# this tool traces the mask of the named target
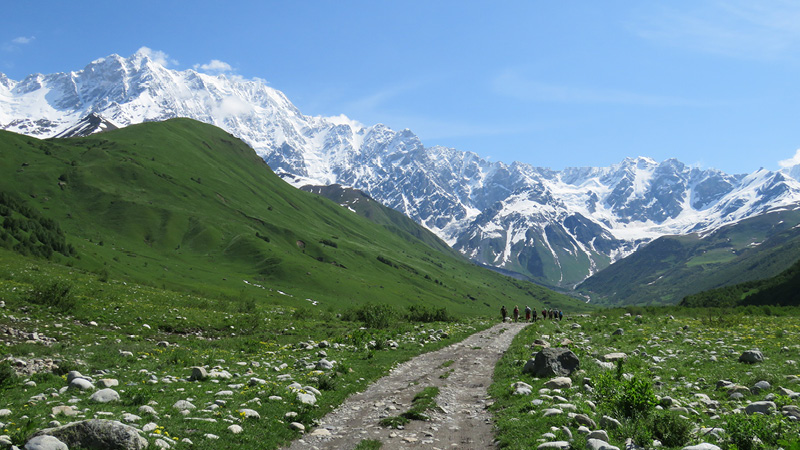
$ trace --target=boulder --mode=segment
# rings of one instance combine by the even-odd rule
[[[92,419],[83,421],[71,423],[60,427],[44,429],[34,434],[33,437],[40,436],[53,436],[68,446],[90,450],[138,450],[148,447],[148,442],[139,433],[137,429],[117,421],[98,419]]]
[[[760,413],[765,415],[769,415],[776,410],[776,403],[769,401],[760,401],[758,402],[754,402],[750,404],[745,407],[745,413],[748,414]]]
[[[545,383],[545,387],[551,389],[567,389],[572,387],[572,380],[567,377],[557,377],[552,379]]]
[[[572,351],[567,348],[546,348],[536,353],[535,357],[527,362],[523,369],[523,373],[529,373],[537,377],[543,377],[568,376],[579,368],[580,362],[578,358]]]
[[[537,448],[537,450],[552,449],[561,449],[565,450],[570,448],[570,443],[567,441],[553,441],[551,442],[547,442],[540,444]]]
[[[526,383],[522,382],[516,382],[512,384],[511,383],[512,395],[530,395],[532,392],[532,387]]]
[[[605,441],[598,439],[593,438],[589,438],[587,441],[587,450],[619,450],[619,448],[611,445]]]
[[[28,450],[68,450],[68,446],[58,439],[52,436],[44,435],[32,437],[25,445],[23,449]]]
[[[90,400],[99,403],[107,403],[120,400],[120,396],[118,392],[110,388],[106,388],[98,391],[94,393],[90,396]]]
[[[750,363],[750,364],[762,362],[764,358],[760,350],[756,349],[752,349],[744,352],[742,354],[739,358],[739,362]]]
[[[721,448],[713,444],[707,443],[700,443],[700,444],[689,446],[683,447],[682,450],[721,450]]]

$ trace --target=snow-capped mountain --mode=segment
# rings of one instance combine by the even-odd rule
[[[279,175],[296,186],[339,184],[360,189],[373,198],[413,218],[476,262],[520,273],[550,285],[571,286],[659,235],[708,231],[771,209],[800,202],[800,165],[777,172],[761,170],[748,175],[730,175],[717,171],[688,167],[676,160],[657,162],[647,158],[628,159],[610,167],[551,170],[520,163],[489,162],[475,154],[441,146],[426,147],[411,130],[395,131],[381,124],[366,126],[345,117],[311,117],[302,114],[285,96],[262,81],[168,69],[151,60],[144,52],[125,58],[114,55],[94,61],[78,72],[31,75],[19,82],[0,74],[0,128],[37,137],[52,137],[74,130],[85,117],[95,114],[118,126],[177,117],[188,117],[219,126],[249,143]]]

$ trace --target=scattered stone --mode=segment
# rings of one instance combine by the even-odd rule
[[[331,434],[330,430],[323,428],[318,428],[316,429],[310,433],[310,436],[326,437],[331,436]]]
[[[566,348],[546,348],[536,353],[535,357],[527,362],[523,369],[523,373],[529,373],[536,377],[541,377],[568,376],[580,367],[580,362],[577,356],[570,350]]]
[[[703,443],[699,444],[685,447],[681,450],[721,450],[721,448],[713,444],[707,443]]]
[[[53,436],[43,435],[33,437],[25,444],[24,449],[27,450],[68,450],[68,446],[63,442]]]
[[[605,362],[615,362],[619,360],[624,360],[627,358],[627,354],[620,352],[615,352],[604,355],[603,358]]]
[[[622,335],[624,334],[624,330],[621,328],[617,328],[613,333],[612,331],[612,335]]]
[[[614,429],[619,428],[621,427],[621,423],[617,420],[609,416],[605,415],[600,419],[599,423],[602,428],[607,428]]]
[[[522,382],[516,382],[511,385],[512,392],[513,390],[512,395],[530,395],[532,392],[532,387],[526,383]]]
[[[112,389],[108,388],[97,391],[88,398],[92,401],[99,403],[107,403],[117,401],[120,399],[119,393]]]
[[[154,408],[148,405],[142,405],[138,408],[138,412],[142,414],[148,414],[153,416],[157,416],[157,413]]]
[[[61,405],[52,407],[51,412],[53,416],[57,416],[61,414],[70,417],[75,416],[79,413],[73,406],[69,405]]]
[[[293,422],[289,424],[290,429],[302,432],[306,431],[305,430],[305,426],[302,424],[298,422]]]
[[[122,421],[128,423],[135,423],[140,421],[143,419],[139,416],[131,413],[124,413],[122,416]]]
[[[197,407],[190,402],[186,400],[178,400],[173,406],[174,409],[183,410],[193,410]]]
[[[218,440],[219,438],[219,436],[210,433],[206,433],[205,435],[204,433],[204,438],[211,440]]]
[[[313,405],[312,406],[316,404],[316,398],[314,394],[310,393],[297,392],[296,394],[297,400],[304,404],[311,405]]]
[[[744,352],[742,354],[739,358],[739,362],[750,363],[749,364],[762,362],[764,358],[760,350],[756,349],[752,349]]]
[[[587,450],[619,450],[619,448],[611,445],[606,441],[594,438],[588,438],[587,441]]]
[[[0,417],[4,417],[8,416],[12,414],[12,412],[10,409],[4,408],[2,409],[0,409]]]
[[[600,440],[606,442],[610,441],[609,440],[608,433],[604,430],[594,430],[596,431],[592,431],[587,435],[587,439],[593,439]]]
[[[771,389],[771,384],[768,382],[763,380],[756,383],[755,384],[751,389],[751,390],[753,394],[757,394],[761,391],[763,390],[767,390]]]
[[[192,372],[189,378],[190,381],[201,381],[206,380],[209,376],[205,368],[199,366],[191,367]]]
[[[71,423],[60,427],[43,429],[32,436],[51,436],[55,437],[70,447],[78,447],[87,449],[136,450],[146,448],[148,444],[147,440],[140,436],[137,429],[117,421],[98,419],[93,419]]]
[[[154,445],[159,448],[165,449],[169,449],[171,448],[171,444],[167,441],[162,438],[159,438],[155,440]]]
[[[545,383],[545,387],[551,389],[567,389],[572,387],[572,380],[567,377],[557,377],[552,379]]]
[[[563,410],[555,408],[547,408],[542,411],[543,416],[546,417],[563,414]]]
[[[559,449],[566,450],[570,448],[570,443],[566,441],[553,441],[551,442],[547,442],[543,443],[537,447],[537,450],[550,449]]]
[[[233,434],[240,434],[243,430],[244,429],[240,426],[235,424],[234,425],[230,425],[227,429]]]
[[[746,406],[745,411],[746,414],[760,413],[765,415],[769,415],[776,410],[776,403],[769,401],[760,401],[758,402],[754,402]]]
[[[246,418],[247,419],[259,419],[261,418],[260,414],[256,411],[252,409],[239,409],[238,411],[242,417]]]
[[[119,385],[119,381],[115,379],[102,379],[98,381],[98,386],[102,387],[103,388],[108,388],[115,387]]]
[[[583,425],[591,429],[597,428],[597,426],[594,420],[584,414],[576,414],[573,419],[575,423],[580,424],[578,425]]]
[[[83,378],[73,378],[69,383],[69,388],[73,389],[84,390],[91,390],[95,388],[95,387],[90,380]]]

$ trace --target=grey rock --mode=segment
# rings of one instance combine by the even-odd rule
[[[760,413],[762,414],[769,415],[776,410],[776,403],[769,401],[760,401],[758,402],[754,402],[750,404],[745,407],[745,413],[748,414]]]
[[[259,418],[261,418],[260,414],[256,411],[252,409],[239,409],[238,411],[243,418],[261,419]]]
[[[608,433],[604,430],[594,430],[596,431],[592,431],[587,435],[587,439],[593,439],[600,440],[606,442],[610,441],[609,440]]]
[[[621,423],[617,420],[609,416],[605,415],[600,419],[599,423],[601,427],[611,429],[621,428]]]
[[[43,435],[33,437],[25,444],[24,449],[27,450],[68,450],[68,446],[58,439],[52,436]]]
[[[545,383],[545,387],[551,389],[567,389],[572,387],[572,380],[567,377],[557,377],[550,380]]]
[[[198,366],[192,368],[192,372],[189,378],[191,382],[192,381],[201,381],[206,380],[209,376],[205,368]]]
[[[117,401],[120,399],[119,393],[112,389],[108,388],[97,391],[90,396],[90,400],[99,403],[107,403]]]
[[[119,381],[115,379],[102,379],[98,381],[98,386],[102,387],[103,388],[108,388],[115,387],[119,385]]]
[[[73,378],[69,383],[69,388],[73,389],[86,390],[90,390],[95,388],[95,387],[90,380],[83,378]]]
[[[622,335],[624,334],[624,330],[622,328],[618,328],[611,334],[614,335]]]
[[[186,400],[179,400],[173,404],[173,408],[175,409],[182,410],[193,410],[197,407],[190,402]]]
[[[742,354],[739,358],[739,362],[750,363],[758,363],[763,361],[764,357],[760,350],[756,349],[752,349],[742,353]]]
[[[302,424],[297,422],[293,422],[289,425],[291,429],[303,432],[304,430],[305,432],[305,426]]]
[[[721,448],[713,444],[707,443],[700,443],[700,444],[689,446],[684,447],[682,450],[721,450]]]
[[[227,429],[233,434],[240,434],[243,430],[241,426],[234,424],[235,425],[230,425]]]
[[[532,392],[532,386],[526,383],[522,382],[516,382],[512,384],[511,383],[512,395],[530,395]]]
[[[34,437],[46,435],[55,437],[71,447],[78,447],[90,450],[139,450],[147,447],[148,443],[135,428],[116,421],[97,419],[89,420],[71,423],[60,427],[44,429],[34,434]]]
[[[587,441],[587,445],[586,450],[620,450],[619,448],[611,445],[606,441],[601,440],[593,438],[589,438]]]
[[[546,348],[536,353],[535,357],[527,362],[523,369],[523,373],[529,373],[537,377],[541,377],[568,376],[579,368],[580,362],[577,356],[570,350],[566,348]]]
[[[594,420],[584,414],[576,414],[572,420],[579,425],[583,425],[591,429],[597,428],[597,426]]]
[[[627,358],[627,354],[620,352],[615,352],[604,355],[603,358],[605,362],[615,362],[619,360],[624,360]]]
[[[552,449],[559,449],[566,450],[570,448],[570,443],[567,441],[553,441],[551,442],[547,442],[540,444],[537,448],[537,450]]]

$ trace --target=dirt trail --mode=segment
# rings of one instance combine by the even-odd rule
[[[317,433],[330,434],[326,436],[307,435],[291,444],[289,450],[310,449],[326,449],[349,450],[366,438],[383,442],[382,450],[417,448],[436,449],[495,449],[491,416],[487,410],[487,390],[490,385],[495,364],[525,323],[504,323],[474,334],[461,342],[436,351],[421,355],[400,365],[385,377],[378,380],[365,391],[352,396],[338,408],[322,418]],[[430,421],[412,421],[401,430],[382,427],[379,422],[382,417],[398,415],[408,410],[415,395],[427,386],[439,386],[440,394],[435,401],[445,412],[432,412]],[[443,365],[450,360],[454,361],[448,368]],[[446,379],[439,377],[448,372]]]

